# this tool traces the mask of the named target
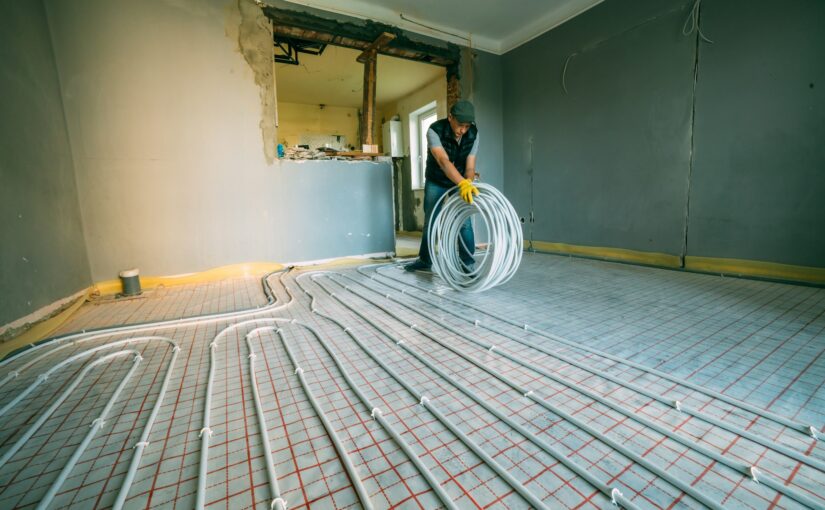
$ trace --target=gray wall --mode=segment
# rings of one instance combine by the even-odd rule
[[[76,188],[54,57],[42,2],[2,0],[0,4],[0,238],[2,242],[0,255],[0,325],[9,323],[86,287],[92,282],[84,243]]]
[[[271,57],[257,61],[255,44],[271,45],[265,25],[250,17],[249,1],[199,0],[112,2],[106,0],[46,1],[61,80],[93,280],[116,278],[118,270],[135,266],[144,274],[176,274],[247,261],[289,261],[393,251],[390,164],[332,162],[303,164],[268,162],[273,118],[269,109],[272,93],[264,84]],[[239,5],[245,9],[242,25]]]
[[[535,224],[525,224],[525,236],[544,241],[678,254],[683,243],[684,215],[690,147],[690,125],[695,40],[680,33],[685,14],[680,2],[651,0],[629,2],[607,1],[556,29],[504,55],[504,97],[505,191],[522,217],[529,218],[531,209],[535,215]],[[562,88],[562,74],[567,57],[576,52],[566,68],[567,95]]]
[[[505,191],[524,217],[534,210],[536,222],[526,230],[535,240],[689,255],[759,260],[825,267],[825,166],[824,63],[825,33],[821,29],[825,4],[814,0],[785,2],[751,1],[703,1],[701,28],[716,44],[700,43],[697,57],[697,35],[682,36],[682,27],[694,1],[608,0],[573,20],[503,56],[504,90]],[[563,93],[561,78],[567,56],[574,53],[566,72],[567,95]],[[694,94],[694,72],[698,59],[698,80]],[[529,155],[529,140],[533,141],[532,166]]]
[[[702,2],[702,29],[715,44],[701,45],[695,132],[695,162],[692,176],[688,246],[688,255],[761,260],[825,268],[825,2],[817,0],[795,0],[778,3],[765,0],[728,0]]]

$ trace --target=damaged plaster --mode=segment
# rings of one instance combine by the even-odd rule
[[[270,23],[257,3],[252,0],[234,0],[227,6],[226,35],[237,43],[236,48],[241,54],[253,73],[256,85],[258,86],[261,106],[261,115],[260,126],[264,152],[268,164],[272,165],[276,157],[277,128],[276,123],[277,108],[274,78],[272,33]]]

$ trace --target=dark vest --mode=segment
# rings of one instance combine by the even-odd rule
[[[437,121],[429,126],[439,137],[442,145],[448,156],[450,161],[456,168],[461,175],[465,175],[466,161],[471,151],[477,136],[477,127],[472,124],[470,128],[461,138],[460,143],[456,142],[455,137],[450,125],[449,120],[445,118]],[[450,187],[454,185],[447,177],[430,151],[428,149],[425,174],[426,180],[446,187]]]

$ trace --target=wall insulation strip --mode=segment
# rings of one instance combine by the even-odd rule
[[[85,330],[75,333],[66,334],[45,339],[36,344],[8,356],[0,362],[1,368],[23,357],[49,346],[77,339],[90,340],[94,338],[101,338],[115,334],[132,333],[143,331],[156,331],[190,325],[199,325],[253,316],[258,314],[276,311],[284,307],[289,306],[289,302],[278,304],[268,282],[268,278],[275,273],[280,273],[280,278],[292,268],[272,272],[262,277],[262,284],[264,292],[267,297],[267,305],[231,312],[226,312],[175,319]],[[0,386],[15,376],[15,372],[11,370],[0,382]]]
[[[651,429],[672,439],[739,473],[747,478],[751,478],[751,469],[755,466],[738,463],[685,437],[671,431],[638,414],[632,412],[580,387],[568,384],[562,379],[547,371],[507,353],[497,346],[480,342],[443,322],[429,316],[429,319],[456,335],[490,352],[494,349],[497,354],[581,393]],[[814,500],[776,480],[763,474],[759,479],[765,485],[799,502],[809,506],[818,504]],[[453,347],[439,340],[436,336],[417,328],[416,330],[449,350],[475,364],[506,384],[512,384],[501,377],[496,371],[486,368],[482,364]],[[371,288],[345,275],[341,275],[346,278],[371,291],[421,316],[426,316],[418,308],[408,305],[388,294]],[[776,450],[786,455],[785,450],[795,455],[787,455],[795,460],[808,464],[815,468],[819,469],[816,464],[822,464],[816,459],[809,459],[814,462],[803,462],[798,457],[806,458],[789,449],[777,446]],[[340,283],[331,276],[329,277],[363,299],[367,300],[392,315],[390,311]],[[523,388],[514,385],[515,390],[525,393]],[[539,404],[547,408],[546,401],[542,400]],[[531,395],[533,401],[538,398]],[[750,437],[755,435],[747,433]]]
[[[38,505],[36,510],[46,510],[86,449],[91,442],[98,430],[101,430],[105,424],[105,419],[124,388],[133,375],[143,358],[137,351],[127,351],[134,354],[133,365],[121,381],[112,395],[101,413],[90,425],[90,429],[85,436],[70,458]]]
[[[586,480],[609,498],[614,491],[602,481],[578,465],[548,443],[500,412],[465,386],[455,381],[448,375],[419,356],[396,337],[339,298],[322,284],[313,279],[317,285],[338,302],[361,318],[389,339],[395,344],[411,354],[451,384],[458,388],[485,409],[556,459],[566,467]],[[366,354],[377,363],[398,382],[417,400],[435,415],[446,427],[464,440],[466,445],[480,456],[501,476],[515,488],[514,483],[521,486],[506,470],[486,453],[433,406],[427,397],[412,387],[359,339],[352,330],[336,319],[318,311],[314,304],[316,297],[300,283],[300,275],[296,280],[301,289],[313,299],[312,312],[333,322],[344,330]],[[623,508],[634,509],[638,508],[619,493],[616,500]],[[533,503],[536,498],[528,491],[529,497],[524,498]]]
[[[620,453],[669,483],[705,506],[718,510],[725,507],[706,496],[702,492],[695,489],[691,484],[671,475],[652,462],[634,452],[615,440],[596,430],[577,418],[544,400],[538,397],[527,388],[522,387],[510,379],[487,367],[473,358],[450,346],[422,328],[401,318],[396,314],[380,304],[347,286],[336,281],[332,275],[321,275],[326,276],[353,294],[381,309],[390,316],[458,355],[527,398],[531,399],[552,413],[575,425]],[[410,348],[404,344],[400,345],[443,377],[448,377],[444,372],[436,368]],[[480,397],[478,403],[485,402]]]
[[[812,426],[796,422],[788,418],[726,395],[711,389],[701,386],[665,372],[632,361],[564,338],[558,335],[535,328],[526,324],[517,322],[479,307],[445,295],[440,295],[442,299],[474,310],[485,315],[545,338],[558,342],[573,348],[582,350],[657,376],[745,410],[764,418],[811,436]],[[431,289],[412,284],[396,277],[387,276],[380,272],[381,268],[392,264],[379,264],[371,266],[376,268],[376,273],[427,293],[432,293]],[[374,279],[373,276],[362,273],[369,278]]]

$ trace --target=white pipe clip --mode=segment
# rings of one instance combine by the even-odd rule
[[[203,435],[205,431],[209,437],[211,438],[213,436],[213,432],[210,427],[205,427],[200,430],[198,438],[199,437],[200,439]]]
[[[387,299],[391,299],[391,298],[390,294],[385,294],[385,298]]]
[[[474,326],[478,327],[480,323],[480,322],[477,318],[474,322]]]
[[[98,428],[102,429],[106,422],[100,416],[92,421],[90,428],[96,426],[97,424]]]
[[[815,427],[811,425],[809,428],[810,435],[814,440],[818,440],[819,438],[818,439],[817,431]]]
[[[613,488],[611,491],[611,503],[616,506],[620,506],[619,505],[617,498],[623,498],[623,495],[621,491],[617,488]]]
[[[290,322],[290,324],[295,324],[297,323],[297,319],[293,318]]]
[[[294,374],[299,375],[297,374],[303,375],[304,370],[300,367],[297,367],[295,370]]]
[[[257,358],[256,354],[254,353],[250,353],[248,356],[248,358],[253,360]]]
[[[136,444],[133,448],[137,448],[141,446],[144,448],[147,448],[149,444],[149,442],[147,441],[141,441],[137,443]]]
[[[48,381],[48,374],[44,373],[39,375],[38,374],[37,381],[40,382],[45,382],[47,379]]]
[[[417,324],[413,323],[410,327],[411,329],[415,329],[417,328]]]
[[[528,324],[524,324],[523,326],[523,330],[526,331],[527,331],[528,327]]]
[[[674,402],[675,408],[676,408],[678,412],[682,412],[681,402],[677,400],[675,401]]]
[[[534,392],[532,390],[528,390],[523,396],[525,397],[523,398],[528,398],[533,395]]]
[[[218,346],[217,342],[215,341],[214,341],[210,343],[210,348],[212,349],[216,349]]]
[[[352,331],[351,327],[345,327],[343,331],[345,332],[349,332]]]
[[[142,361],[144,359],[140,353],[136,354],[133,361],[136,363],[138,363]]]
[[[12,371],[9,375],[14,379],[15,379],[19,376],[19,372],[17,371]],[[811,427],[812,429],[814,428],[812,427]]]
[[[494,353],[493,352],[496,348],[496,346],[495,345],[491,345],[488,350],[490,353]]]
[[[423,406],[428,403],[429,403],[429,400],[427,396],[423,396],[422,394],[422,396],[419,403]]]
[[[176,343],[174,349],[173,347],[173,352],[177,353],[181,351],[181,347],[178,345]]]
[[[756,466],[751,466],[750,469],[750,475],[753,481],[758,484],[759,483],[758,476],[760,473]]]
[[[280,510],[286,510],[287,506],[286,501],[282,498],[278,498],[274,499],[271,504],[270,509],[273,510],[277,507]]]
[[[375,420],[377,416],[381,416],[382,414],[382,413],[379,408],[376,407],[372,409],[371,416]]]

